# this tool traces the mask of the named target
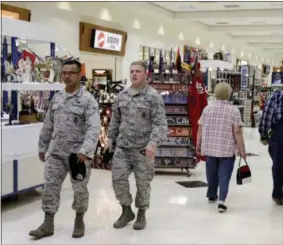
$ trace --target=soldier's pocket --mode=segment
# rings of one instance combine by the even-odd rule
[[[70,108],[70,113],[71,111],[70,116],[71,118],[69,119],[73,121],[75,125],[79,126],[83,126],[84,120],[84,108],[76,106]]]
[[[137,107],[136,116],[136,121],[137,125],[143,126],[144,125],[149,122],[150,116],[150,108],[145,106],[139,106]]]

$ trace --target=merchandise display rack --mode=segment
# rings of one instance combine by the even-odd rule
[[[148,65],[148,75],[149,85],[156,89],[162,96],[164,101],[168,126],[168,133],[166,142],[165,142],[158,147],[155,159],[155,170],[168,169],[177,169],[186,170],[190,177],[190,169],[195,169],[197,162],[195,155],[195,148],[192,141],[192,129],[189,120],[188,104],[189,102],[189,88],[192,77],[190,72],[185,72],[181,67],[181,59],[179,56],[179,50],[177,53],[176,62],[174,62],[174,52],[171,50],[170,54],[164,50],[159,50],[159,56],[153,54],[153,53],[150,49],[148,60],[144,60]]]
[[[192,131],[188,115],[188,97],[189,85],[180,83],[158,83],[154,82],[149,84],[162,94],[164,101],[167,119],[168,127],[168,134],[167,141],[160,145],[157,151],[155,162],[155,168],[176,168],[185,169],[189,172],[189,169],[194,169],[196,165],[195,155],[195,151],[194,147],[192,143]]]
[[[2,89],[2,107],[10,101],[14,108],[13,113],[13,119],[12,124],[7,125],[3,121],[1,126],[2,132],[1,150],[2,184],[2,191],[1,198],[15,195],[44,186],[44,165],[38,160],[38,149],[37,144],[42,124],[40,122],[28,124],[17,124],[19,109],[19,92],[26,91],[50,91],[51,95],[57,91],[63,89],[65,85],[58,83],[30,83],[25,81],[22,83],[1,83]],[[14,66],[18,65],[19,54],[17,48],[16,42],[18,38],[24,36],[26,40],[32,40],[33,42],[50,43],[50,52],[51,56],[55,57],[55,43],[51,33],[42,26],[34,23],[5,18],[2,18],[2,37],[11,38],[11,50],[12,62]],[[3,55],[2,59],[6,61],[7,47],[3,45]]]

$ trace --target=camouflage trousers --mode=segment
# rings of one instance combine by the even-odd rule
[[[140,209],[145,209],[149,208],[151,187],[150,184],[153,179],[154,175],[154,159],[148,159],[143,155],[136,149],[126,149],[116,148],[113,156],[112,165],[112,179],[114,191],[117,199],[120,203],[120,205],[127,206],[131,205],[133,200],[130,191],[129,180],[129,175],[133,172],[135,176],[137,191],[135,201],[135,206]]]
[[[42,211],[50,213],[56,213],[60,205],[60,194],[63,183],[68,173],[70,173],[68,157],[60,157],[56,155],[50,155],[47,159],[45,163],[45,168],[44,172],[45,184],[42,197]],[[76,212],[86,212],[88,207],[89,197],[89,193],[87,187],[89,180],[91,172],[91,161],[87,159],[86,164],[86,175],[83,181],[78,181],[74,180],[70,177],[72,186],[74,193],[74,198],[73,202],[72,207]]]

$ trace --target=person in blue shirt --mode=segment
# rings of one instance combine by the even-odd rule
[[[273,162],[272,168],[273,182],[273,190],[272,197],[276,204],[283,205],[283,91],[277,91],[272,95],[270,99],[267,103],[264,109],[259,127],[259,132],[261,136],[261,142],[266,145],[268,144],[268,150],[271,158]]]

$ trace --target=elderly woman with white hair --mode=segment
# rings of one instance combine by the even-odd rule
[[[241,157],[246,160],[246,153],[242,130],[242,121],[239,109],[235,106],[231,105],[229,101],[232,91],[231,87],[228,83],[222,82],[216,85],[215,91],[216,101],[205,108],[199,121],[199,126],[197,144],[197,153],[206,157],[206,172],[208,184],[207,197],[210,203],[216,202],[218,198],[218,186],[219,188],[219,198],[218,211],[221,213],[227,211],[227,206],[225,205],[225,201],[228,194],[229,185],[234,166],[236,156],[240,153]]]

